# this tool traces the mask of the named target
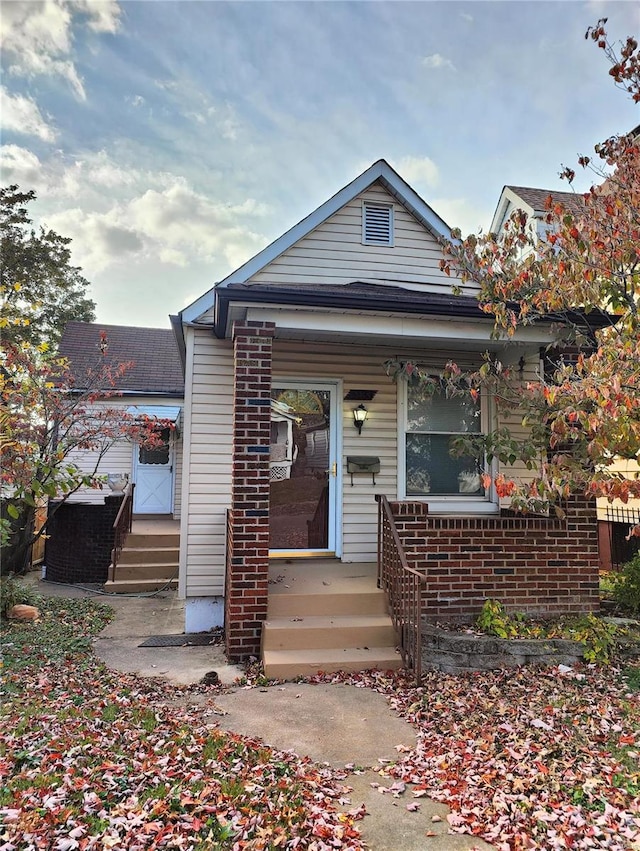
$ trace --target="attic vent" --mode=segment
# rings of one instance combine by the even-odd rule
[[[393,206],[389,205],[367,202],[363,202],[363,229],[362,240],[363,244],[382,245],[389,246],[393,246]]]

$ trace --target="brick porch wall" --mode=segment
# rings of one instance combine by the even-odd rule
[[[259,654],[262,623],[267,618],[269,549],[269,475],[271,376],[272,345],[275,328],[273,323],[250,322],[242,326],[234,326],[234,348],[233,471],[231,515],[231,550],[227,559],[225,606],[226,651],[230,661],[237,662]]]
[[[391,507],[410,565],[426,574],[428,581],[424,595],[424,613],[430,620],[467,621],[476,617],[486,599],[498,599],[511,612],[519,611],[534,614],[555,614],[592,611],[598,609],[598,535],[595,502],[581,496],[573,496],[566,504],[566,516],[563,520],[519,515],[504,510],[499,516],[455,517],[428,516],[426,504],[417,502],[391,502]]]

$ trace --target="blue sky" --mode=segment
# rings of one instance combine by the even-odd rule
[[[46,0],[6,0],[2,4],[2,181],[38,191],[37,220],[72,238],[73,258],[90,280],[100,322],[158,326],[310,212],[379,158],[386,158],[448,223],[467,232],[487,227],[504,183],[566,189],[557,177],[561,164],[574,164],[577,154],[591,152],[595,142],[639,124],[639,109],[609,81],[607,60],[583,34],[604,14],[612,40],[640,35],[640,5],[632,2],[264,2]]]

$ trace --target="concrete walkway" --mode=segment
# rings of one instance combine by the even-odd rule
[[[207,721],[214,726],[261,739],[280,750],[292,751],[338,768],[353,764],[355,772],[344,781],[353,788],[345,812],[365,804],[367,815],[357,825],[370,851],[469,851],[493,847],[469,836],[447,834],[447,807],[424,797],[419,799],[420,809],[410,813],[405,806],[414,801],[409,787],[400,797],[381,793],[376,786],[390,787],[394,781],[379,774],[383,761],[398,759],[397,746],[413,747],[416,740],[414,728],[391,711],[385,698],[374,691],[343,684],[287,684],[267,688],[237,688],[203,699],[201,695],[184,696],[187,703],[202,703]],[[112,669],[148,677],[160,677],[177,684],[199,683],[204,674],[215,670],[222,683],[232,684],[243,671],[226,663],[221,646],[198,646],[143,648],[138,645],[149,635],[181,635],[184,625],[184,605],[171,590],[152,597],[105,596],[91,590],[40,581],[32,574],[30,579],[44,596],[89,597],[113,607],[116,617],[94,641],[95,653]]]

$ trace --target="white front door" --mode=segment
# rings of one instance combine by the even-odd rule
[[[139,446],[134,446],[134,454],[133,475],[135,484],[133,512],[140,514],[171,514],[173,507],[174,457],[174,449],[171,429],[162,429],[160,435],[162,442],[160,446],[149,449]]]

